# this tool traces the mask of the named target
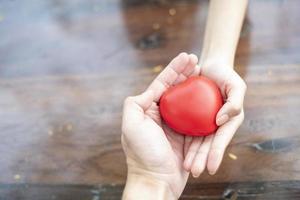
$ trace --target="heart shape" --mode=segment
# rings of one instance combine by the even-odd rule
[[[197,136],[205,136],[214,133],[218,127],[216,124],[216,116],[223,104],[223,100],[222,95],[217,85],[211,80],[203,76],[195,76],[189,78],[183,82],[178,84],[172,87],[165,91],[160,100],[159,107],[161,115],[164,120],[169,127],[173,129],[177,132],[184,135]]]

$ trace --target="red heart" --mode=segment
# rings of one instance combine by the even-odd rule
[[[221,93],[219,89],[215,83],[209,79],[203,76],[196,76],[189,78],[183,82],[173,87],[170,87],[161,97],[159,106],[161,115],[167,125],[179,133],[186,135],[197,136],[205,136],[211,134],[215,132],[217,128],[216,121],[216,117],[217,113],[223,105],[223,99]]]

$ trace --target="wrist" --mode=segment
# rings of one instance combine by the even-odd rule
[[[129,170],[125,187],[122,200],[141,199],[147,199],[151,200],[153,199],[157,200],[164,199],[170,200],[177,199],[171,189],[168,183],[151,174],[136,172],[131,171]]]
[[[233,68],[233,66],[234,60],[229,58],[224,57],[216,55],[212,56],[204,56],[202,55],[199,61],[199,65],[202,67],[206,67],[219,66]]]

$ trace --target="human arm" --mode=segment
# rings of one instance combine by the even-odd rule
[[[246,90],[246,85],[242,78],[233,70],[235,53],[247,5],[247,0],[230,0],[226,1],[216,0],[210,0],[209,12],[206,27],[203,47],[199,64],[199,74],[208,77],[217,83],[222,93],[225,103],[216,116],[216,123],[220,126],[215,134],[204,138],[200,141],[193,140],[184,162],[184,166],[186,170],[191,172],[194,177],[198,177],[207,168],[210,174],[215,174],[221,163],[225,150],[244,118],[243,103]]]

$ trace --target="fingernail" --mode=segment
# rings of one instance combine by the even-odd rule
[[[216,174],[216,171],[209,171],[208,173],[213,176],[214,175]]]
[[[198,60],[198,58],[195,54],[191,53],[193,54],[188,54],[191,56],[195,58],[196,58],[197,62]]]
[[[184,168],[186,172],[190,172],[191,168],[190,170],[190,165],[188,165],[185,163],[184,162],[183,168]]]
[[[230,117],[226,114],[223,114],[222,116],[218,118],[216,122],[218,126],[219,126],[227,122],[229,118]]]
[[[192,175],[194,178],[198,178],[200,176],[196,174],[192,174]]]
[[[210,153],[209,158],[209,162],[207,166],[208,172],[211,175],[215,175],[218,170],[222,160],[223,155],[222,151],[218,150],[214,150]]]

